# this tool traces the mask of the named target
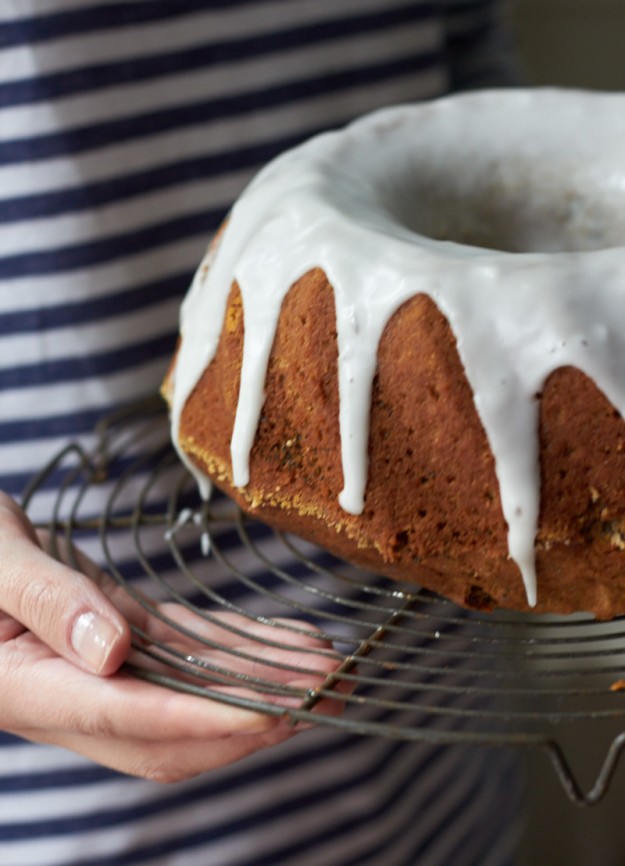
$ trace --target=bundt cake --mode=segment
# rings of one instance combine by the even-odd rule
[[[320,135],[271,162],[242,194],[199,268],[181,311],[181,341],[163,389],[170,404],[174,440],[188,466],[226,491],[247,511],[271,524],[300,535],[368,569],[418,583],[469,607],[528,609],[547,612],[589,611],[604,619],[625,611],[625,96],[554,89],[473,92],[420,105],[392,107],[357,120],[343,130]]]

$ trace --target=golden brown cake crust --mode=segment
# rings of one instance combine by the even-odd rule
[[[471,608],[528,608],[520,572],[510,558],[493,460],[448,323],[431,300],[421,294],[406,302],[389,321],[380,344],[372,404],[368,479],[364,513],[356,517],[342,510],[337,500],[343,484],[339,440],[336,330],[333,292],[322,271],[314,269],[297,282],[284,301],[266,380],[267,395],[251,456],[249,486],[233,489],[229,448],[238,397],[243,341],[243,316],[239,290],[233,285],[218,351],[186,403],[181,419],[180,444],[193,461],[246,511],[279,528],[298,534],[363,567],[423,585]],[[570,367],[552,373],[540,395],[541,509],[537,542],[538,612],[589,611],[604,619],[625,611],[625,422],[587,377]]]

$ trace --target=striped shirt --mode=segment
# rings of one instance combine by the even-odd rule
[[[0,487],[18,498],[31,474],[71,439],[92,443],[94,423],[106,412],[156,390],[175,344],[178,306],[210,236],[253,173],[272,156],[312,134],[389,103],[429,98],[459,88],[511,82],[514,74],[506,52],[499,6],[489,0],[135,0],[100,3],[90,0],[21,0],[0,6]],[[0,863],[4,866],[146,866],[306,866],[474,864],[500,866],[513,860],[518,805],[513,796],[514,763],[507,753],[400,743],[318,729],[221,771],[165,788],[104,769],[66,751],[0,734]],[[57,494],[54,475],[36,501],[35,520],[48,517]],[[132,570],[132,551],[120,552]]]

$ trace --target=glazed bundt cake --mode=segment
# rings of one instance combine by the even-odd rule
[[[625,611],[625,96],[552,89],[479,92],[380,111],[291,150],[267,166],[242,195],[200,266],[182,309],[180,345],[163,389],[171,407],[174,442],[201,482],[207,477],[249,512],[275,526],[298,534],[366,568],[418,583],[469,607],[528,609],[553,612],[590,611],[604,619]]]

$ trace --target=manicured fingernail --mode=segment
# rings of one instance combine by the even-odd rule
[[[71,640],[74,650],[84,663],[88,667],[95,673],[99,673],[104,667],[112,649],[119,638],[121,633],[111,621],[93,612],[85,612],[79,616],[74,624],[71,635]]]

